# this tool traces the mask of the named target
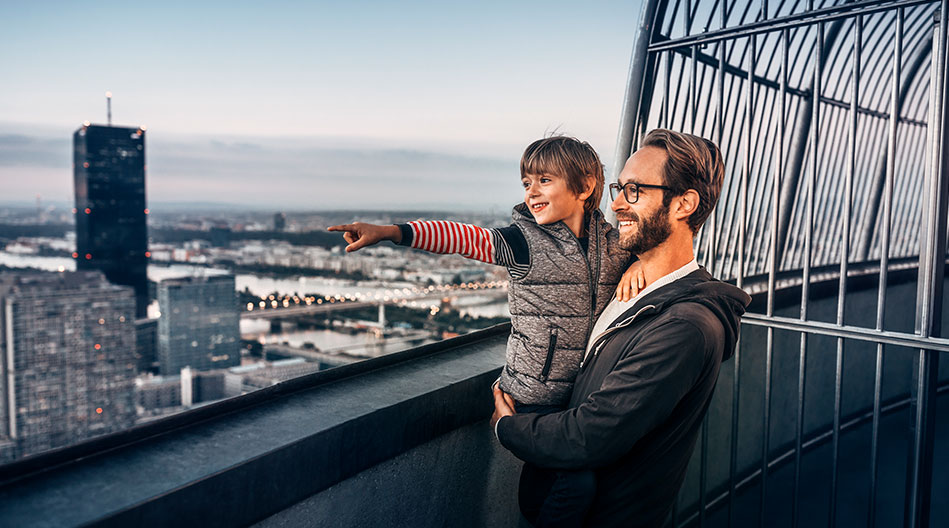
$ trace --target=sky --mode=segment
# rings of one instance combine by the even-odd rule
[[[640,2],[481,1],[463,2],[394,2],[26,2],[4,2],[0,14],[0,202],[72,201],[71,134],[84,121],[106,123],[105,91],[112,91],[113,124],[146,127],[147,197],[149,203],[209,202],[291,210],[451,208],[468,211],[505,210],[522,198],[518,170],[519,155],[531,141],[558,131],[590,142],[610,169]]]

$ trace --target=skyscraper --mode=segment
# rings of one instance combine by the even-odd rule
[[[85,124],[74,133],[74,177],[75,189],[76,251],[74,255],[79,270],[93,269],[102,271],[108,280],[116,284],[130,286],[134,289],[136,303],[135,314],[137,318],[145,317],[148,303],[147,276],[147,244],[145,182],[145,129]]]
[[[196,370],[205,370],[232,367],[240,364],[239,312],[234,275],[205,276],[163,280],[159,283],[158,296],[161,314],[158,325],[158,342],[159,370],[162,375],[178,375],[183,367],[189,366]]]
[[[19,457],[74,443],[83,439],[124,429],[134,425],[135,332],[133,322],[135,299],[131,288],[111,284],[98,272],[33,273],[15,272],[0,275],[0,350],[4,358],[0,368],[0,460]]]

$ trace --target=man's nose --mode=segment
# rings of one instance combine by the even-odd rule
[[[615,212],[623,209],[629,206],[628,202],[626,200],[623,192],[619,192],[616,197],[611,204],[611,209]]]

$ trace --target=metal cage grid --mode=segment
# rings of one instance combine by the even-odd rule
[[[874,521],[883,360],[887,344],[917,349],[913,390],[908,401],[914,415],[904,518],[905,526],[929,526],[935,403],[940,353],[949,352],[949,340],[941,337],[943,279],[945,275],[949,170],[949,132],[946,109],[947,0],[844,1],[692,0],[645,0],[633,51],[613,170],[616,175],[647,130],[667,128],[710,138],[720,146],[726,163],[725,181],[718,207],[695,239],[697,258],[715,275],[767,297],[764,313],[747,313],[744,322],[767,330],[762,431],[769,431],[775,330],[788,330],[800,333],[797,432],[793,454],[795,466],[793,526],[799,525],[799,494],[808,335],[836,337],[834,419],[830,435],[833,451],[829,524],[836,524],[838,461],[845,341],[857,340],[876,344],[870,484],[869,523]],[[902,266],[918,269],[915,333],[885,330],[888,273]],[[860,272],[879,276],[875,325],[866,327],[846,323],[847,278]],[[698,510],[676,524],[703,523],[712,502],[728,501],[731,520],[737,480],[736,441],[731,446],[730,485],[724,496],[707,497],[708,421],[700,445],[701,490]],[[831,276],[839,282],[836,321],[816,321],[808,313],[811,284]],[[775,291],[792,284],[801,287],[800,317],[780,317],[775,314]],[[760,524],[764,525],[767,476],[772,454],[768,433],[762,435],[759,481],[761,497]],[[741,356],[733,360],[732,437],[737,438]]]

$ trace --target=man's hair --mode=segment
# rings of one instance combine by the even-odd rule
[[[655,129],[648,133],[641,143],[641,147],[654,147],[662,149],[667,155],[662,171],[663,183],[673,190],[664,194],[663,206],[668,207],[673,197],[684,194],[687,190],[692,189],[698,193],[699,203],[696,209],[688,218],[688,224],[693,233],[697,233],[712,212],[719,198],[724,178],[724,164],[720,150],[712,141],[693,135],[662,129]]]
[[[537,175],[546,174],[564,178],[568,188],[578,196],[586,189],[587,178],[594,177],[594,186],[592,194],[587,198],[584,204],[585,214],[599,208],[604,185],[604,175],[603,166],[595,150],[587,143],[572,137],[552,136],[535,141],[527,147],[520,161],[520,172],[522,178],[529,174]]]

